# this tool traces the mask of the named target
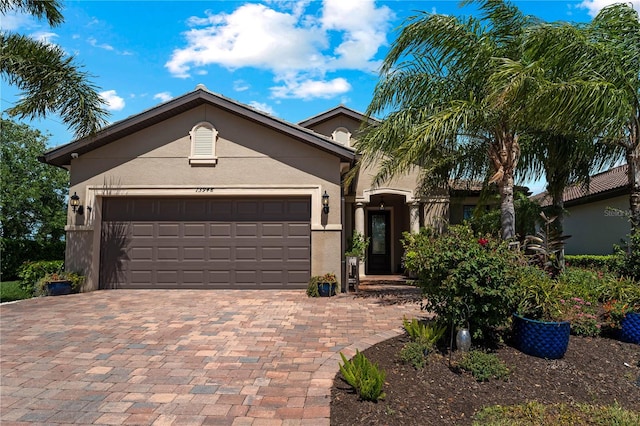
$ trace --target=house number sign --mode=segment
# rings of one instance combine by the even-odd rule
[[[196,194],[197,193],[206,192],[212,192],[216,189],[212,187],[199,187],[195,189]]]

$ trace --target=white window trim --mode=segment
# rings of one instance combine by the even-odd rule
[[[216,165],[218,161],[216,154],[216,145],[218,137],[218,132],[212,124],[208,122],[200,122],[195,125],[189,133],[190,135],[191,151],[190,149],[189,164],[192,165]],[[203,127],[211,130],[212,132],[211,150],[210,154],[204,155],[195,155],[195,136],[198,129]]]

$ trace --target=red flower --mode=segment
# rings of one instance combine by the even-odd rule
[[[485,246],[489,243],[488,239],[482,238],[481,237],[478,241],[479,244],[484,247]]]

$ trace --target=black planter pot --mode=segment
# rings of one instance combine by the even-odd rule
[[[46,283],[46,295],[51,296],[66,295],[71,293],[72,289],[72,285],[71,281],[54,281]]]
[[[335,283],[321,282],[322,283],[318,283],[318,290],[320,297],[327,297],[334,296],[335,294],[335,289],[336,285]]]
[[[516,348],[524,353],[541,358],[550,359],[558,359],[563,357],[567,349],[570,335],[570,325],[569,321],[554,322],[548,322],[529,319],[514,313],[513,318],[514,336]]]

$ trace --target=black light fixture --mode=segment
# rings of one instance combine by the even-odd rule
[[[323,196],[322,194],[322,202],[323,212],[324,214],[328,214],[330,210],[329,209],[329,196],[325,189]]]
[[[82,205],[80,205],[80,199],[76,192],[74,192],[74,193],[70,198],[70,205],[72,208],[73,213],[77,214],[82,215],[84,211]]]
[[[381,197],[381,200],[379,206],[379,210],[384,210],[385,208],[383,197]]]

